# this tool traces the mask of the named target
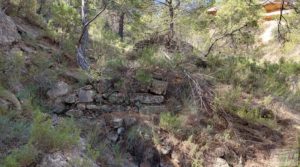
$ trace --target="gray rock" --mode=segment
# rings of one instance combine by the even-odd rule
[[[42,160],[41,164],[37,165],[39,167],[65,167],[69,165],[70,165],[67,161],[66,157],[60,152],[56,152],[58,153],[50,154],[46,155]]]
[[[98,93],[101,94],[105,93],[112,87],[112,83],[111,80],[106,79],[102,79],[100,80],[96,83],[95,87]]]
[[[116,112],[123,112],[127,111],[125,107],[121,105],[114,105],[113,107],[113,111]]]
[[[63,113],[66,109],[66,107],[62,101],[63,100],[59,98],[57,99],[56,99],[52,107],[52,112],[55,113],[59,114]]]
[[[125,130],[125,128],[123,127],[121,127],[117,129],[117,134],[120,135],[124,134]]]
[[[287,79],[287,83],[289,86],[290,91],[294,94],[295,94],[300,91],[300,77],[298,76],[292,76]]]
[[[72,109],[68,111],[67,110],[66,115],[71,117],[78,118],[83,116],[83,112],[80,110],[76,109]]]
[[[47,96],[51,99],[54,99],[58,97],[63,96],[67,94],[68,94],[71,89],[71,87],[66,83],[62,81],[60,81],[54,85],[54,87],[47,92]]]
[[[34,50],[35,49],[31,47],[26,45],[22,45],[20,46],[22,51],[26,52],[27,53],[34,54],[38,53]]]
[[[85,110],[86,109],[86,105],[82,103],[78,103],[77,106],[78,109],[81,110]]]
[[[90,78],[85,72],[75,69],[71,69],[73,70],[67,71],[63,74],[62,74],[64,78],[66,78],[72,81],[80,83],[87,83]]]
[[[96,102],[101,104],[103,101],[102,95],[101,94],[97,94],[95,97],[95,100]]]
[[[216,158],[216,159],[213,164],[212,166],[215,167],[230,167],[226,160],[225,160],[221,158]]]
[[[36,39],[40,37],[44,34],[43,30],[41,30],[41,29],[37,27],[27,23],[27,22],[20,18],[16,18],[15,16],[14,21],[17,27],[17,30],[23,35],[21,36],[26,36],[33,39]],[[38,43],[37,46],[39,45]]]
[[[119,139],[119,135],[117,134],[118,133],[112,132],[108,134],[107,137],[108,139],[114,143],[116,143],[118,140]]]
[[[4,90],[1,90],[0,98],[1,98],[5,100],[6,100],[12,104],[13,104],[13,105],[17,111],[21,111],[22,109],[21,103],[20,102],[16,96],[11,91],[3,89]]]
[[[92,102],[94,101],[95,93],[96,95],[95,91],[91,90],[86,90],[80,89],[78,94],[79,100],[79,102],[83,103],[87,103]]]
[[[172,149],[172,147],[170,146],[162,146],[160,152],[161,150],[162,155],[167,155],[171,153]]]
[[[164,97],[162,96],[157,95],[153,95],[145,93],[137,93],[133,95],[130,100],[133,102],[139,101],[140,103],[147,104],[159,104],[163,102],[164,102]]]
[[[137,119],[133,117],[129,117],[129,116],[125,118],[124,117],[124,122],[126,127],[130,127],[137,123]]]
[[[136,80],[133,80],[131,84],[132,85],[131,87],[133,88],[132,92],[141,93],[141,92],[143,93],[147,93],[150,87],[151,83],[144,83],[140,81]]]
[[[161,95],[165,95],[167,90],[168,84],[168,82],[158,80],[154,79],[154,81],[153,79],[150,87],[150,92],[154,93],[155,94]]]
[[[113,107],[109,105],[103,105],[99,107],[99,109],[101,112],[105,112],[108,113],[113,111]]]
[[[42,159],[40,163],[35,166],[40,167],[64,167],[79,166],[98,167],[99,167],[95,162],[88,158],[88,156],[84,154],[85,153],[81,150],[75,149],[74,150],[66,152],[58,152],[50,154],[46,154]]]
[[[17,28],[13,20],[2,11],[0,9],[0,45],[6,46],[11,44],[11,43],[19,41],[21,38],[17,30]]]
[[[9,102],[3,99],[0,99],[0,111],[7,111],[9,108]]]
[[[97,110],[100,110],[100,106],[99,106],[92,104],[88,104],[87,106],[86,104],[86,109],[91,110],[95,110],[93,111]]]
[[[143,105],[139,110],[139,112],[144,114],[157,113],[164,112],[168,111],[166,106],[164,105],[148,105],[150,106]]]
[[[125,95],[121,93],[115,93],[111,94],[108,98],[108,101],[113,104],[121,104],[125,102]]]
[[[92,90],[93,88],[93,86],[91,85],[86,85],[81,88],[83,90]]]
[[[65,97],[64,102],[70,104],[76,103],[77,99],[77,98],[76,94],[70,94],[72,95],[67,95],[69,96]]]
[[[113,127],[116,129],[122,127],[124,122],[124,120],[120,118],[114,118],[112,122],[113,123]]]

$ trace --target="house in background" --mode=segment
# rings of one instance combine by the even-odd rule
[[[288,9],[288,6],[292,4],[293,3],[292,0],[262,0],[260,1],[262,5],[267,13],[273,12],[281,10],[282,6],[283,6],[284,9]]]
[[[280,11],[283,5],[283,14],[287,14],[293,11],[289,10],[291,5],[296,2],[294,1],[296,0],[260,0],[260,3],[265,10],[266,12],[263,17],[266,20],[272,20],[278,16],[280,15]],[[212,15],[216,15],[219,9],[219,7],[212,7],[207,10],[207,13]]]

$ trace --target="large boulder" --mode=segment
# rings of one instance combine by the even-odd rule
[[[63,96],[67,94],[68,94],[71,89],[71,88],[68,84],[63,81],[58,81],[60,82],[56,83],[54,87],[47,92],[47,95],[50,99],[54,99],[58,97]]]
[[[0,45],[9,45],[14,42],[16,42],[21,39],[20,35],[18,33],[17,28],[13,20],[2,11],[0,9]]]
[[[137,101],[144,104],[159,104],[163,102],[164,102],[164,96],[157,95],[153,95],[145,93],[135,93],[137,94],[133,94],[133,96],[129,99],[133,102],[137,102]]]

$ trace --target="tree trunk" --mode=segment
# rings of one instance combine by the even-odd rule
[[[171,38],[173,38],[175,32],[174,29],[174,8],[172,2],[172,0],[167,1],[170,3],[168,3],[169,11],[170,21],[169,30]]]
[[[124,39],[124,25],[125,21],[124,23],[125,18],[125,14],[126,13],[122,12],[119,19],[119,29],[118,33],[122,42]]]
[[[79,42],[77,50],[77,62],[80,67],[85,70],[87,70],[89,67],[89,65],[86,54],[86,50],[88,43],[89,37],[88,30],[88,26],[84,26],[88,23],[87,12],[88,14],[88,10],[87,3],[88,5],[88,0],[81,0],[82,4],[81,5],[81,17],[83,29],[82,32],[83,32],[82,37]]]
[[[88,0],[82,0],[82,7],[81,12],[82,22],[82,26],[87,29],[83,31],[84,33],[82,39],[82,46],[84,55],[86,55],[86,49],[88,45],[89,36],[88,27],[85,27],[86,23],[87,25],[88,19],[87,17],[88,13]]]

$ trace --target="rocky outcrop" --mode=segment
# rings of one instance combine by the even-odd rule
[[[20,40],[21,38],[19,34],[18,35],[17,27],[12,19],[8,16],[2,11],[0,9],[0,45],[6,46],[4,45],[9,45]]]

